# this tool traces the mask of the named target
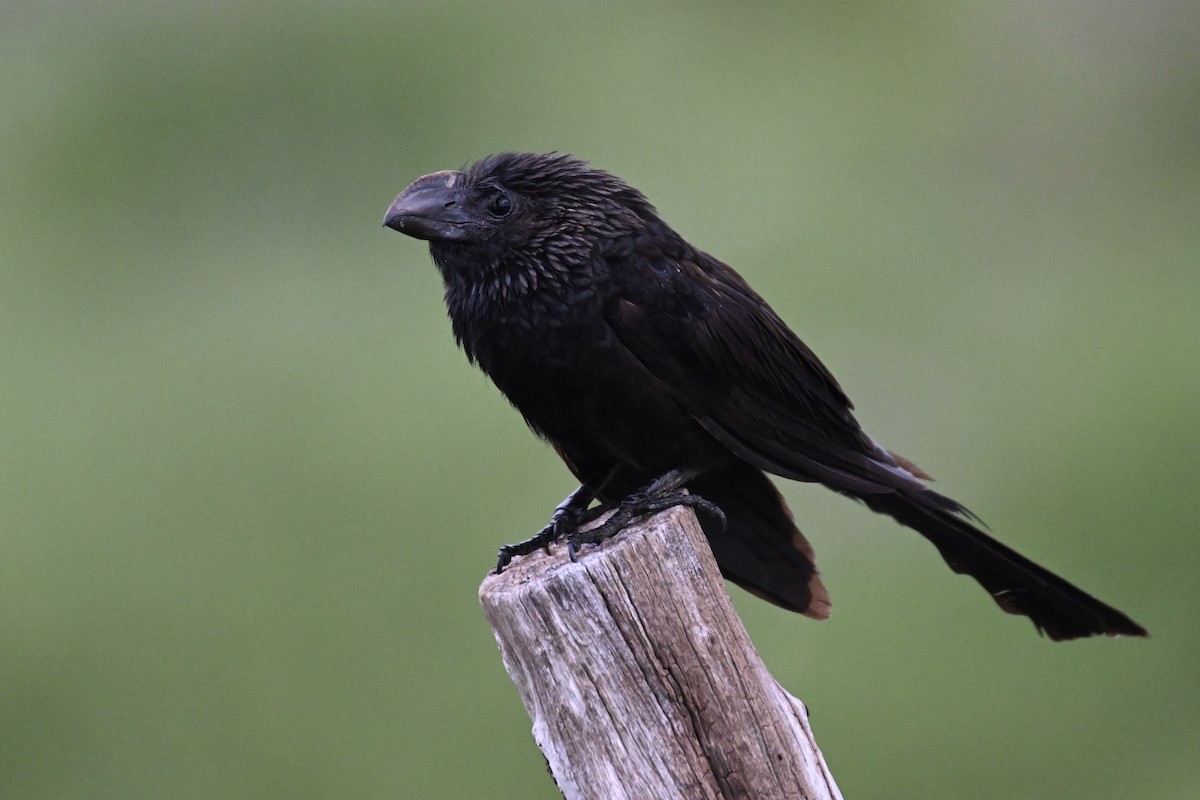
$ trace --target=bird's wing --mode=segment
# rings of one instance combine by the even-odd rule
[[[739,457],[761,469],[796,480],[818,481],[845,492],[887,493],[898,488],[923,488],[913,471],[864,433],[853,416],[852,405],[830,372],[736,272],[707,254],[687,250],[675,253],[636,251],[607,259],[613,292],[606,307],[607,321],[622,344],[653,374],[673,389],[683,410]]]

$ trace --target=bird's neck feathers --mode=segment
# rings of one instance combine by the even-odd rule
[[[443,278],[447,310],[456,339],[472,362],[476,362],[484,351],[492,350],[514,340],[534,336],[535,323],[546,323],[568,312],[568,300],[578,294],[571,289],[581,282],[589,283],[587,260],[555,258],[543,253],[471,246],[445,247],[434,244],[430,250]]]
[[[578,260],[557,257],[546,252],[493,247],[487,245],[449,246],[431,243],[431,254],[443,278],[448,304],[484,304],[484,310],[492,314],[522,304],[542,292],[559,294],[569,281],[572,268],[568,265]]]

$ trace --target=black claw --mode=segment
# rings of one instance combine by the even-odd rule
[[[696,510],[705,514],[711,518],[719,522],[723,531],[727,529],[728,525],[728,521],[727,517],[721,508],[712,502],[700,497],[696,497],[696,502],[687,504]]]
[[[642,493],[632,495],[619,503],[614,511],[611,505],[603,506],[588,514],[585,524],[608,511],[614,512],[602,524],[587,530],[576,530],[566,535],[570,560],[575,563],[583,544],[598,544],[614,536],[635,520],[680,505],[688,506],[714,518],[724,527],[727,522],[726,516],[717,505],[699,496],[677,492],[658,495]]]
[[[528,539],[513,544],[505,545],[499,548],[497,560],[496,574],[500,574],[507,565],[511,562],[514,557],[527,555],[540,548],[549,548],[549,544],[560,535],[554,520],[536,534]]]
[[[727,525],[726,515],[717,505],[699,496],[678,491],[679,482],[667,483],[666,478],[675,477],[678,473],[670,473],[643,490],[634,493],[619,502],[603,504],[592,509],[585,507],[596,494],[584,486],[558,507],[550,523],[535,535],[523,541],[501,547],[498,552],[496,574],[500,574],[515,557],[527,555],[540,548],[548,550],[551,543],[560,539],[566,539],[568,555],[571,562],[577,562],[583,544],[598,544],[615,535],[637,519],[680,505],[687,506],[718,521],[724,529]],[[579,529],[609,512],[613,512],[604,522],[588,530]]]

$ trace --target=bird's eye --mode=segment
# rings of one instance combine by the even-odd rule
[[[512,209],[512,202],[505,194],[498,194],[492,198],[488,204],[487,209],[491,214],[497,217],[503,217],[508,215]]]

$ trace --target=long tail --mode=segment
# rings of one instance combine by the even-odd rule
[[[902,524],[916,530],[932,542],[953,570],[971,576],[985,588],[1005,612],[1028,616],[1039,630],[1055,641],[1098,635],[1148,636],[1147,631],[1123,613],[1109,606],[992,538],[965,519],[969,513],[954,500],[929,490],[912,492],[899,490],[892,493],[850,495],[875,511],[892,517]]]
[[[763,472],[748,464],[738,462],[705,473],[689,482],[688,490],[718,505],[727,517],[725,528],[701,515],[701,520],[715,558],[724,576],[749,591],[780,606],[816,619],[828,618],[831,608],[830,597],[815,566],[812,547],[795,525],[787,507],[775,486]]]

